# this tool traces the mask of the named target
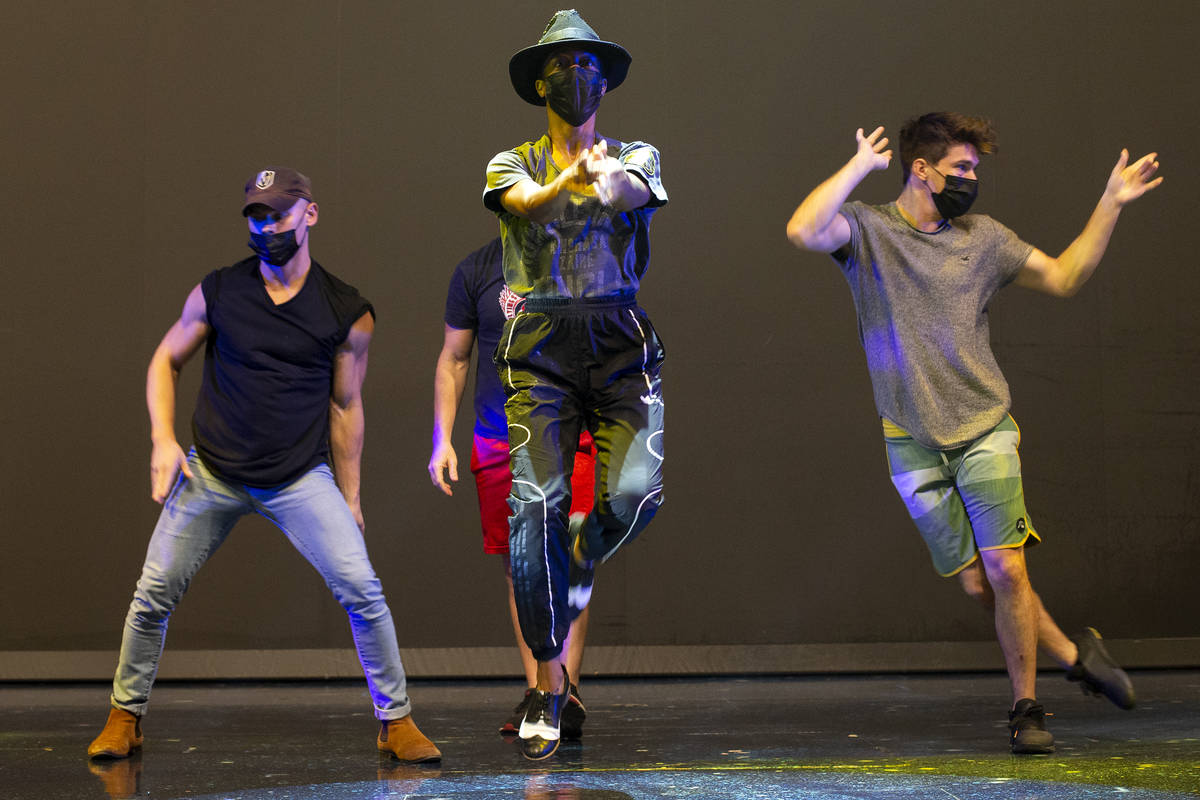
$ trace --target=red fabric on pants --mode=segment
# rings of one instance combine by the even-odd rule
[[[512,476],[509,463],[509,444],[507,440],[490,439],[475,435],[470,467],[475,477],[481,517],[485,554],[509,554],[509,521],[510,509],[507,502],[511,489]],[[595,480],[595,447],[590,433],[585,430],[580,435],[571,482],[572,492],[570,513],[588,513],[594,504]]]

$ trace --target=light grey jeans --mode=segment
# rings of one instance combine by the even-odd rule
[[[187,457],[194,479],[181,475],[166,501],[149,543],[145,562],[127,615],[112,697],[113,706],[141,715],[145,713],[165,641],[169,618],[197,571],[223,542],[239,518],[257,512],[275,524],[319,573],[348,614],[353,637],[378,719],[399,719],[411,711],[391,613],[366,551],[364,540],[328,466],[321,464],[285,487],[262,489],[229,484],[212,475],[193,451]]]

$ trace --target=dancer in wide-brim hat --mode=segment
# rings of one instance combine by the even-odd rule
[[[537,662],[537,682],[519,729],[522,753],[533,760],[548,757],[559,747],[563,709],[578,700],[562,662],[568,628],[590,599],[594,566],[638,537],[662,502],[663,404],[660,373],[665,352],[652,324],[635,297],[649,262],[649,222],[655,210],[667,202],[657,149],[641,141],[626,143],[596,133],[596,114],[604,95],[624,82],[632,58],[622,46],[604,40],[573,10],[556,12],[537,43],[515,53],[508,66],[515,91],[528,103],[546,106],[547,130],[540,138],[494,156],[487,168],[483,202],[501,221],[505,283],[521,303],[506,325],[495,358],[505,390],[512,476],[510,550],[515,599],[522,634]],[[593,434],[597,459],[595,507],[587,516],[570,517],[572,458],[582,429]]]

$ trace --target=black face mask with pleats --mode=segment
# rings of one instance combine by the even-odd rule
[[[295,229],[276,233],[269,234],[263,233],[251,233],[248,245],[259,257],[263,261],[273,266],[280,267],[288,263],[300,249],[300,245],[296,237]]]
[[[946,219],[951,219],[966,214],[978,195],[978,180],[950,175],[944,175],[931,167],[936,172],[944,178],[945,184],[942,192],[930,193],[937,211]]]
[[[601,101],[603,77],[599,71],[574,66],[548,74],[544,79],[546,86],[546,100],[551,109],[570,125],[577,127],[582,125],[595,114]]]

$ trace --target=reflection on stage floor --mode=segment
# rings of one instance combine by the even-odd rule
[[[1200,796],[1200,671],[1144,671],[1133,674],[1141,698],[1137,709],[1124,713],[1102,700],[1084,697],[1058,674],[1043,674],[1039,686],[1058,748],[1052,756],[1012,757],[1007,749],[1007,682],[1001,674],[912,676],[591,680],[581,686],[588,713],[582,741],[564,743],[549,761],[530,763],[496,730],[521,695],[521,686],[508,682],[412,681],[415,720],[445,753],[441,765],[407,766],[376,754],[375,727],[364,685],[350,682],[164,683],[156,688],[144,725],[145,747],[131,759],[88,762],[84,751],[107,715],[107,687],[96,685],[0,685],[0,796],[9,800],[134,797],[205,800],[340,800],[344,798],[599,800],[666,798],[729,800],[793,798],[949,798],[976,799],[1175,798]]]

